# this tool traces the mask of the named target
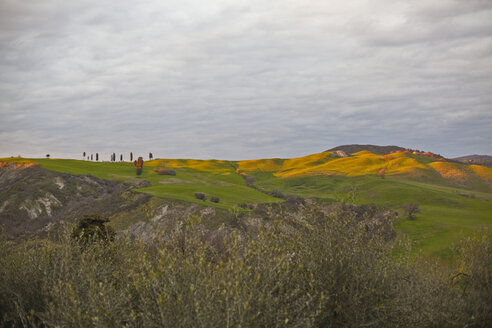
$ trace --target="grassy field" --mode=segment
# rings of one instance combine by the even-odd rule
[[[444,257],[449,256],[451,244],[483,225],[492,225],[492,194],[489,189],[492,182],[492,169],[474,165],[470,166],[433,160],[428,158],[409,154],[394,154],[383,156],[364,151],[347,158],[333,158],[326,152],[293,159],[270,159],[234,162],[214,160],[193,160],[171,159],[146,161],[142,176],[136,176],[132,162],[95,162],[60,159],[3,159],[12,162],[37,162],[46,169],[73,174],[88,174],[103,178],[132,183],[145,178],[152,186],[138,189],[155,197],[193,202],[230,210],[237,209],[239,204],[246,204],[282,201],[247,186],[243,177],[236,172],[237,167],[246,174],[255,178],[255,186],[270,190],[277,189],[288,195],[318,198],[326,202],[346,202],[360,204],[375,204],[399,211],[401,215],[396,227],[399,234],[409,236],[417,248]],[[419,202],[421,212],[412,220],[405,219],[401,206],[410,202]],[[153,171],[154,167],[176,170],[176,176],[160,175]],[[194,198],[196,191],[207,194],[206,202]],[[383,168],[387,171],[382,180],[376,173]],[[209,201],[212,196],[219,197],[220,202],[216,204]]]
[[[450,252],[449,246],[477,228],[486,225],[492,225],[492,194],[413,181],[408,179],[392,178],[381,179],[373,176],[347,177],[337,176],[315,176],[299,178],[278,179],[271,173],[260,172],[251,174],[256,177],[257,185],[266,189],[278,189],[287,194],[293,194],[305,197],[317,197],[329,202],[339,201],[360,204],[375,204],[398,211],[400,215],[396,227],[399,234],[409,236],[417,248],[445,257],[449,256]],[[421,213],[417,214],[413,220],[407,220],[400,206],[412,202],[419,202]]]
[[[280,199],[269,196],[246,186],[244,179],[236,173],[234,167],[229,163],[218,161],[170,160],[165,162],[158,160],[145,162],[142,175],[138,176],[132,163],[126,162],[96,162],[62,159],[21,159],[4,159],[11,162],[37,162],[44,168],[55,171],[78,175],[88,174],[105,179],[115,180],[132,183],[145,178],[152,186],[138,189],[137,191],[148,193],[156,197],[193,202],[225,209],[232,209],[243,203],[261,203],[281,201]],[[156,167],[176,170],[176,176],[160,175],[152,170]],[[197,200],[194,195],[197,191],[207,194],[207,201]],[[214,203],[210,201],[211,196],[219,198],[219,203]]]

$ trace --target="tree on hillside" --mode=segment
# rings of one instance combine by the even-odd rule
[[[153,155],[150,151],[149,153],[149,160],[152,160],[153,159]]]
[[[83,158],[85,161],[86,153],[86,152],[83,152]]]
[[[92,162],[93,158],[93,154],[91,154],[90,159]]]
[[[120,154],[120,161],[123,161],[123,156],[124,155]]]
[[[143,157],[139,157],[138,160],[137,162],[136,160],[136,173],[137,175],[141,175],[142,174],[143,166]]]
[[[99,157],[99,156],[97,152],[95,158],[97,162]]]
[[[410,220],[414,219],[414,215],[418,213],[420,213],[419,203],[415,202],[410,202],[410,203],[403,205],[402,208],[405,214],[409,220]]]
[[[50,158],[50,154],[46,154],[46,158]]]
[[[79,221],[77,225],[72,232],[72,238],[81,244],[81,246],[85,246],[89,244],[98,240],[105,242],[112,242],[116,234],[112,228],[113,227],[108,226],[109,219],[100,216],[100,215],[95,214],[93,215],[86,215],[81,219]]]
[[[130,162],[134,161],[133,160],[133,154],[134,153],[130,152]]]

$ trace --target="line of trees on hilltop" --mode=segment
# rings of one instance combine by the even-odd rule
[[[90,154],[90,155],[84,151],[82,155],[83,159],[84,160],[93,161],[94,159],[94,154]],[[116,153],[113,152],[110,156],[110,161],[112,162],[116,162],[116,157],[117,157]],[[150,161],[151,160],[154,158],[154,157],[152,152],[149,152],[148,156]],[[130,152],[129,156],[130,160],[130,162],[133,162],[133,152]],[[98,161],[99,159],[99,154],[97,153],[95,153],[95,160]],[[121,163],[124,159],[122,152],[120,155],[120,161]],[[49,154],[45,157],[49,158]]]

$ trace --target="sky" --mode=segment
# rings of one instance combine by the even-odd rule
[[[0,157],[14,156],[37,157],[82,158],[82,152],[99,153],[102,159],[109,160],[110,153],[154,154],[157,158],[243,159],[303,156],[345,144],[395,145],[439,153],[447,157],[474,154],[492,154],[492,1],[488,0],[369,0],[328,1],[324,0],[161,0],[157,1],[97,0],[0,0]]]

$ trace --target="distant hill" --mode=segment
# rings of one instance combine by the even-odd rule
[[[460,157],[456,158],[451,159],[465,164],[483,165],[488,167],[492,167],[492,156],[484,155],[469,155]]]
[[[397,146],[385,146],[369,145],[365,145],[354,144],[350,145],[344,145],[338,146],[326,151],[335,151],[339,150],[344,152],[350,155],[362,151],[369,151],[373,153],[383,154],[387,154],[398,151],[404,151],[405,148]]]

